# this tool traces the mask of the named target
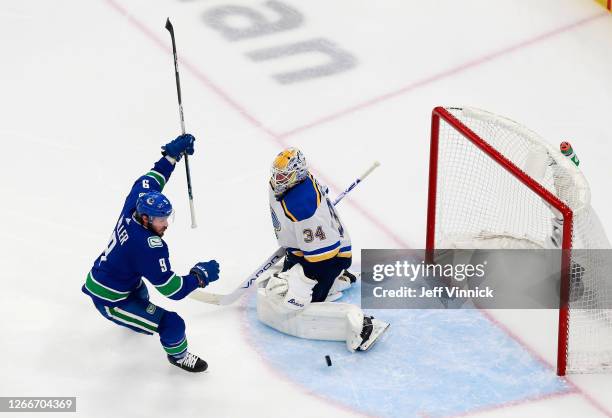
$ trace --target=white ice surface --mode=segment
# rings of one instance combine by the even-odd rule
[[[104,321],[80,290],[84,276],[104,246],[132,181],[151,166],[161,145],[179,133],[175,86],[165,17],[173,18],[179,48],[186,126],[198,138],[196,154],[191,161],[198,229],[190,230],[182,164],[165,190],[177,209],[176,221],[167,234],[175,270],[185,273],[194,262],[215,257],[222,265],[223,279],[214,285],[215,291],[230,292],[275,246],[267,205],[266,179],[271,158],[286,144],[301,146],[319,176],[338,191],[377,158],[384,165],[342,204],[342,214],[351,231],[356,254],[360,248],[420,247],[424,246],[429,115],[435,105],[472,105],[515,119],[554,142],[570,138],[580,158],[605,229],[612,233],[609,196],[612,94],[612,18],[592,0],[422,0],[285,2],[304,14],[304,25],[293,31],[231,44],[203,23],[205,11],[230,3],[259,8],[263,2],[202,0],[54,0],[4,1],[0,7],[0,36],[3,41],[0,85],[2,202],[5,218],[0,254],[3,289],[0,298],[0,396],[78,396],[78,416],[339,417],[355,415],[310,395],[276,375],[244,339],[241,305],[218,309],[191,301],[171,302],[153,294],[153,301],[180,312],[187,322],[191,348],[209,361],[212,370],[205,376],[191,376],[167,365],[156,339],[138,336]],[[255,49],[320,37],[334,41],[359,59],[353,71],[318,80],[283,87],[269,77],[278,70],[272,62],[255,64],[244,55]],[[574,394],[482,412],[473,416],[612,417],[611,375],[569,376],[578,389]],[[554,364],[556,345],[556,312],[496,311],[491,314],[549,363]]]

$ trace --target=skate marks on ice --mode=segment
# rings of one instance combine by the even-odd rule
[[[256,316],[254,295],[246,302],[243,329],[254,348],[273,369],[311,393],[340,406],[362,414],[386,417],[437,417],[454,416],[574,392],[571,386],[555,375],[554,370],[540,361],[476,310],[387,310],[367,311],[392,324],[383,340],[367,353],[349,353],[343,342],[309,341],[282,334],[260,323]],[[360,290],[358,286],[349,291],[342,301],[359,304]],[[329,368],[324,359],[329,354],[333,364]]]

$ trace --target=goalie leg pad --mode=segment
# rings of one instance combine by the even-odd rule
[[[314,281],[305,277],[301,266],[297,264],[288,271],[274,275],[265,282],[259,283],[257,298],[257,312],[259,320],[265,324],[281,332],[294,336],[307,339],[337,341],[345,341],[348,351],[366,351],[387,328],[388,324],[370,317],[366,319],[361,309],[354,305],[345,303],[323,302],[305,303],[303,308],[297,309],[289,300],[298,297],[302,300],[311,294]]]
[[[360,308],[352,304],[325,302],[311,303],[305,308],[298,311],[289,308],[283,303],[279,303],[279,299],[269,296],[264,289],[259,288],[257,298],[257,312],[259,320],[265,324],[281,332],[294,336],[307,339],[337,341],[346,341],[348,350],[354,351],[362,344],[361,334],[364,315]]]

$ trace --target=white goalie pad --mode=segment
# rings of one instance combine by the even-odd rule
[[[355,351],[363,341],[360,336],[363,325],[364,315],[360,308],[352,304],[329,302],[311,303],[303,309],[297,311],[288,307],[284,300],[267,293],[266,289],[259,287],[257,297],[257,312],[259,320],[265,324],[281,332],[294,336],[307,339],[337,341],[346,341],[348,350]]]
[[[290,310],[300,310],[306,308],[311,302],[313,289],[317,282],[306,277],[300,264],[296,264],[289,270],[272,275],[266,284],[265,291],[266,296],[273,300],[278,304]]]

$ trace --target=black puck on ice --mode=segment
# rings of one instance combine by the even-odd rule
[[[331,356],[327,355],[325,357],[326,362],[328,367],[332,366],[332,362],[330,357]]]

